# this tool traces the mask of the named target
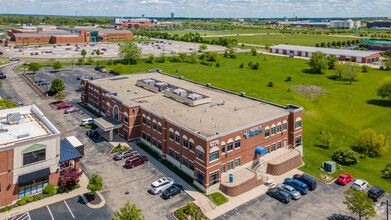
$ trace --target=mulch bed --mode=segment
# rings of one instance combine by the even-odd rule
[[[84,195],[85,197],[88,201],[90,203],[94,205],[97,205],[101,203],[102,201],[100,197],[101,196],[96,195],[98,194],[85,193]]]
[[[64,101],[58,101],[50,103],[55,106],[57,109],[59,105],[67,103]]]

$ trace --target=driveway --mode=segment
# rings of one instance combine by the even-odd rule
[[[354,181],[345,186],[342,186],[335,183],[327,184],[317,181],[318,185],[317,189],[303,196],[298,200],[292,200],[287,205],[265,194],[242,205],[216,218],[217,220],[238,219],[245,220],[262,219],[266,219],[270,220],[274,219],[278,220],[283,219],[318,219],[341,220],[355,218],[359,217],[351,214],[343,203],[344,199],[344,191],[350,188]],[[385,206],[381,202],[391,198],[388,194],[387,196],[382,198],[375,206],[377,213],[376,219],[386,219],[386,211]],[[370,186],[366,189],[369,190]]]

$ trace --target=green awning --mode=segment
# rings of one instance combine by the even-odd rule
[[[29,147],[24,150],[23,149],[23,153],[26,153],[42,149],[46,148],[46,145],[36,144],[33,145]]]

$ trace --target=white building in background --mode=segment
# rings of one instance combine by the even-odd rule
[[[350,19],[348,20],[338,20],[330,21],[330,28],[333,29],[351,29],[360,27],[361,23],[360,21],[353,21]]]

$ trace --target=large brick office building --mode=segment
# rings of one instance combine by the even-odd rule
[[[213,187],[218,186],[222,177],[239,169],[251,166],[258,161],[266,154],[272,154],[280,149],[293,148],[302,152],[302,108],[294,105],[282,106],[235,93],[213,87],[209,84],[202,84],[162,73],[158,69],[149,72],[94,80],[81,80],[81,101],[99,113],[104,117],[94,120],[103,136],[112,139],[114,134],[131,141],[142,141],[194,179],[194,183],[207,192]]]

